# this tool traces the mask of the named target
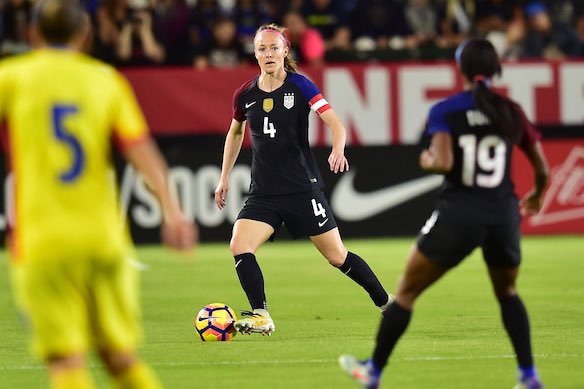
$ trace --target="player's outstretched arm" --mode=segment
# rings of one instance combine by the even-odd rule
[[[346,131],[344,126],[333,109],[332,108],[323,112],[320,117],[331,130],[332,136],[332,150],[328,160],[330,170],[335,173],[347,171],[349,170],[349,164],[347,159],[344,154],[346,139]]]
[[[143,177],[150,190],[158,199],[161,205],[163,214],[162,235],[162,242],[172,248],[180,250],[189,250],[193,248],[198,239],[198,229],[195,223],[188,219],[182,212],[176,199],[171,195],[168,179],[168,171],[166,163],[159,150],[152,138],[148,137],[145,139],[127,146],[124,150],[124,154],[127,159],[132,165]]]
[[[215,202],[219,209],[223,209],[226,204],[226,196],[229,188],[228,185],[228,180],[236,160],[240,152],[244,137],[245,125],[246,121],[240,122],[234,119],[233,118],[225,141],[223,157],[221,174],[219,183],[215,191]]]
[[[547,188],[549,181],[549,168],[540,142],[536,142],[534,145],[526,149],[525,153],[534,171],[534,188],[523,197],[520,203],[522,215],[532,215],[538,213],[543,205],[545,189]]]

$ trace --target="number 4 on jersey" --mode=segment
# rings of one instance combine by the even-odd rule
[[[276,130],[273,124],[269,122],[268,117],[264,117],[263,132],[265,134],[267,134],[271,137],[269,138],[274,138],[275,136]]]
[[[326,216],[326,212],[321,203],[317,203],[316,200],[317,199],[311,199],[311,201],[315,217],[316,216],[322,216],[324,219]]]

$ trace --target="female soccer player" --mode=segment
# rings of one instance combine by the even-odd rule
[[[100,356],[116,387],[154,389],[161,387],[156,376],[138,356],[136,348],[142,336],[137,297],[137,270],[130,265],[134,249],[121,217],[112,177],[111,154],[112,137],[117,140],[126,159],[142,174],[160,203],[163,214],[162,239],[170,247],[187,250],[195,244],[196,226],[184,216],[170,191],[166,164],[150,135],[143,114],[127,81],[112,67],[77,52],[84,44],[89,32],[89,20],[79,0],[42,0],[36,4],[34,26],[40,47],[32,52],[0,61],[0,122],[7,121],[11,165],[15,184],[13,213],[16,221],[10,229],[10,251],[16,302],[26,315],[30,327],[34,349],[47,366],[52,389],[87,389],[96,388],[86,364],[87,352],[94,351]]]
[[[316,247],[330,264],[338,268],[366,290],[375,304],[383,311],[392,300],[365,261],[345,248],[330,207],[322,191],[323,183],[308,142],[308,116],[311,110],[316,112],[332,131],[332,151],[328,159],[330,170],[335,173],[347,171],[350,166],[344,154],[345,140],[345,129],[334,111],[315,85],[305,77],[296,73],[296,65],[289,55],[289,44],[280,26],[270,24],[259,27],[254,40],[255,55],[261,71],[259,77],[249,81],[236,90],[233,100],[233,118],[226,138],[220,181],[215,192],[215,202],[220,209],[225,208],[229,176],[241,148],[246,120],[251,129],[253,155],[250,194],[234,225],[230,248],[235,258],[236,271],[253,310],[235,323],[235,327],[239,332],[270,334],[276,329],[267,309],[263,276],[255,256],[256,250],[285,224],[294,238],[309,236]]]
[[[430,111],[426,132],[431,138],[431,147],[420,154],[421,169],[445,175],[445,180],[435,210],[422,228],[415,246],[410,255],[403,278],[399,284],[395,300],[389,307],[378,330],[376,346],[371,360],[361,361],[347,355],[340,358],[341,367],[367,388],[376,388],[393,348],[408,326],[414,303],[422,292],[458,264],[477,247],[481,247],[496,296],[500,305],[503,322],[516,354],[519,367],[519,389],[537,389],[543,387],[537,375],[533,361],[527,312],[517,292],[515,284],[520,264],[520,214],[535,214],[540,210],[548,180],[548,167],[539,141],[540,136],[517,104],[491,90],[492,77],[501,73],[501,66],[495,50],[487,40],[473,39],[463,43],[457,51],[457,61],[465,81],[466,90],[436,104]],[[519,202],[515,194],[510,174],[510,162],[514,144],[527,155],[535,173],[535,187]]]

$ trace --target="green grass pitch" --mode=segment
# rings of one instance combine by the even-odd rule
[[[232,342],[203,343],[194,332],[193,317],[208,302],[225,302],[236,310],[249,309],[236,275],[227,244],[201,244],[194,260],[158,247],[140,247],[140,258],[150,268],[142,273],[142,296],[146,342],[140,353],[156,370],[167,389],[240,387],[287,388],[357,388],[337,367],[337,357],[344,352],[363,357],[370,355],[380,315],[363,290],[328,264],[308,241],[292,242],[279,241],[267,244],[257,253],[265,278],[269,307],[276,324],[274,337],[237,335]],[[417,304],[410,327],[398,345],[382,380],[382,388],[417,389],[427,388],[472,389],[513,388],[516,366],[511,347],[503,329],[484,265],[478,251],[424,294]],[[524,260],[518,287],[530,314],[536,364],[547,387],[553,389],[584,388],[584,239],[575,237],[527,237],[522,242]],[[0,388],[40,388],[48,386],[43,367],[28,354],[26,336],[10,297],[7,257],[2,253],[0,260]],[[347,247],[365,258],[389,290],[394,290],[413,239],[347,240]],[[107,388],[107,378],[94,358],[90,360],[99,387]]]

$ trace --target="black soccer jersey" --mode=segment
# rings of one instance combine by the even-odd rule
[[[445,182],[443,188],[443,194],[453,193],[468,194],[478,201],[484,200],[488,202],[514,195],[514,188],[511,179],[510,166],[513,144],[502,139],[499,132],[491,123],[487,116],[477,108],[471,91],[466,91],[445,99],[433,106],[430,112],[425,134],[430,135],[440,131],[445,131],[451,134],[454,160],[453,166],[450,172],[445,175]],[[521,109],[517,107],[525,121],[524,131],[521,135],[518,146],[523,149],[530,147],[539,139],[540,135],[533,125],[528,121]]]
[[[250,194],[290,194],[322,189],[323,183],[308,141],[308,116],[311,109],[321,113],[331,108],[317,87],[304,76],[289,72],[282,86],[271,92],[262,91],[258,86],[258,78],[246,82],[234,93],[233,104],[233,118],[240,122],[247,120],[251,131],[252,155],[252,166]]]

